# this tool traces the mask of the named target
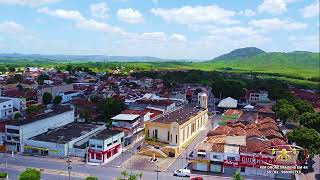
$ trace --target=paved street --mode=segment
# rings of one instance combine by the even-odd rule
[[[7,169],[11,180],[12,179],[17,179],[19,174],[26,168],[30,167],[35,168],[39,168],[43,169],[42,175],[43,179],[50,180],[59,180],[63,180],[68,179],[67,163],[63,159],[45,158],[17,155],[12,156],[7,154],[7,160],[8,164]],[[143,141],[139,141],[128,150],[121,155],[117,157],[111,162],[102,166],[97,166],[85,164],[84,162],[77,160],[72,161],[71,179],[74,180],[83,179],[88,176],[96,176],[103,180],[116,180],[120,176],[121,172],[125,170],[129,173],[131,173],[131,169],[125,169],[120,165],[130,158],[132,154],[134,154],[137,148]],[[212,127],[215,123],[209,122],[207,126],[202,130],[194,140],[187,148],[187,150],[182,152],[182,154],[164,171],[158,172],[158,173],[154,170],[146,171],[148,170],[132,170],[132,174],[143,172],[143,179],[149,180],[150,179],[168,180],[175,179],[185,179],[187,178],[175,177],[173,175],[173,171],[181,168],[187,166],[186,155],[189,155],[198,143],[202,141],[205,137],[207,133]],[[200,175],[206,180],[233,179],[229,177],[217,176],[210,175],[205,173]],[[5,170],[4,168],[5,158],[0,158],[0,169]],[[251,177],[246,177],[246,179],[262,179],[264,178]],[[218,121],[216,116],[213,121]],[[197,176],[197,174],[192,174],[192,176]]]

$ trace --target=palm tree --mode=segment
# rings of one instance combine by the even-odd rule
[[[140,178],[138,179],[141,180],[143,175],[143,173],[141,172],[136,175]]]
[[[123,177],[123,179],[126,179],[128,176],[128,172],[124,170],[124,171],[121,172],[121,174]]]
[[[233,180],[245,180],[244,177],[239,173],[241,172],[235,172],[233,175]]]

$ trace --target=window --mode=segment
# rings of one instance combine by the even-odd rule
[[[245,172],[245,167],[241,167],[240,171],[241,169],[241,172]]]
[[[3,108],[6,108],[6,105],[3,105]]]
[[[101,145],[97,145],[97,149],[98,148],[102,149],[102,146]]]
[[[96,159],[98,160],[102,160],[102,155],[100,154],[96,154]]]
[[[147,131],[147,137],[150,137],[149,128]]]
[[[227,157],[227,160],[230,161],[235,161],[235,157]]]
[[[184,141],[185,137],[185,132],[183,128],[182,135],[183,135],[182,138],[183,136],[182,140]]]
[[[19,130],[13,129],[7,129],[7,133],[18,134],[19,134]]]
[[[213,155],[212,158],[214,159],[218,159],[218,155]]]
[[[107,143],[107,146],[111,146],[112,144],[113,143],[109,143],[108,145]]]
[[[170,138],[169,140],[170,136],[170,132],[168,130],[167,135],[167,139],[169,142]]]
[[[114,140],[113,143],[114,144],[118,142],[118,140]]]
[[[95,148],[95,145],[92,144],[89,146]]]
[[[156,128],[154,131],[154,136],[157,140],[158,136],[158,130]]]

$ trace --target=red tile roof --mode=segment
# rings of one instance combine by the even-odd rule
[[[271,141],[268,140],[264,140],[256,138],[247,138],[246,141],[246,152],[255,153],[259,153],[265,149],[266,148],[270,147],[271,145]]]
[[[218,127],[214,130],[210,130],[207,135],[208,136],[222,135],[226,135],[230,133],[229,132],[233,129],[231,127],[227,126],[220,126]]]
[[[240,136],[245,136],[246,135],[246,131],[242,128],[238,126],[236,127],[234,127],[229,133],[229,135]]]

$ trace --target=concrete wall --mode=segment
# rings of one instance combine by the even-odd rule
[[[5,125],[6,129],[14,129],[19,130],[19,135],[15,134],[12,134],[7,132],[6,136],[19,136],[19,142],[15,141],[10,141],[13,142],[20,143],[21,145],[20,147],[24,147],[24,141],[30,138],[48,131],[51,128],[55,128],[63,126],[69,123],[74,122],[74,110],[72,110],[59,114],[31,123],[25,125],[19,126]],[[23,148],[20,148],[22,152],[23,152]]]

